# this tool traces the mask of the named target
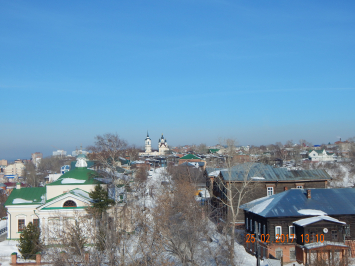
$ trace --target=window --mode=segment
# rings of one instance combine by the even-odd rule
[[[39,219],[33,219],[33,225],[37,227],[39,227]]]
[[[295,227],[293,226],[289,226],[289,238],[295,238]]]
[[[332,239],[332,240],[337,241],[338,239],[338,234],[337,230],[333,230],[331,231]]]
[[[266,227],[264,223],[263,228],[263,234],[266,234]]]
[[[22,232],[24,230],[25,226],[25,219],[18,219],[18,232]]]
[[[248,222],[249,222],[247,217],[246,220],[246,228],[248,231]]]
[[[275,238],[281,238],[282,231],[282,227],[280,226],[276,226],[275,229]]]
[[[278,249],[277,251],[276,249],[276,258],[280,260],[282,256],[282,249]]]
[[[76,203],[74,201],[70,200],[66,201],[63,205],[63,207],[77,207]]]
[[[257,228],[258,224],[256,220],[254,223],[254,233],[256,233],[258,226]]]
[[[261,225],[262,224],[258,223],[258,235],[262,234],[261,233]]]
[[[345,225],[345,233],[346,237],[350,237],[351,236],[350,233],[350,225]]]
[[[252,231],[252,219],[250,219],[250,226],[249,231],[253,232]]]
[[[270,196],[274,194],[274,188],[272,187],[267,187],[267,196]]]
[[[295,187],[298,189],[303,189],[303,186],[301,185],[299,185]]]

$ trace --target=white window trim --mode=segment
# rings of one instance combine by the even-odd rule
[[[275,226],[275,237],[276,239],[277,232],[277,228],[280,228],[280,231],[279,238],[281,238],[282,232],[282,226]]]
[[[296,238],[295,231],[295,226],[291,225],[290,227],[289,225],[289,238],[292,239],[292,238]],[[293,227],[294,234],[291,234],[291,229],[290,231],[291,227]],[[293,235],[295,236],[292,236]]]
[[[274,194],[274,187],[270,186],[271,187],[267,187],[267,196],[275,195]],[[269,195],[269,191],[271,191],[272,193],[273,194]],[[269,189],[270,189],[271,190],[269,190]]]

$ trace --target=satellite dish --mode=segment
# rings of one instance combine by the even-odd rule
[[[328,229],[326,228],[324,228],[323,231],[324,233],[328,233]]]

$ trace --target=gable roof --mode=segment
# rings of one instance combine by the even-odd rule
[[[308,216],[323,214],[328,215],[351,215],[355,214],[355,189],[351,188],[339,188],[335,189],[311,189],[311,198],[307,199],[307,190],[303,189],[292,189],[268,197],[264,197],[242,205],[241,209],[257,214],[261,216],[270,218],[275,217],[288,217],[309,215]]]
[[[49,209],[51,204],[60,200],[64,199],[68,197],[73,197],[84,202],[91,203],[92,199],[90,198],[89,193],[81,189],[77,188],[75,188],[75,189],[59,195],[53,198],[46,200],[46,201],[43,205],[38,208],[41,209]],[[56,209],[59,209],[63,207],[61,207],[56,207]],[[67,206],[66,209],[68,209]]]
[[[31,188],[26,188],[14,189],[9,196],[4,205],[7,206],[14,205],[12,206],[19,205],[34,205],[43,204],[45,199],[46,189],[45,187],[29,187]]]
[[[201,158],[193,154],[188,154],[180,158],[180,160],[183,159],[181,160],[187,159],[185,160],[194,159],[198,159],[203,160]]]
[[[63,185],[80,185],[97,184],[101,183],[101,182],[94,178],[100,177],[98,173],[92,170],[90,170],[85,167],[76,167],[76,168],[72,170],[67,172],[61,176],[55,181],[49,184],[46,185],[48,186]]]
[[[264,164],[260,163],[245,163],[232,167],[231,169],[209,168],[206,169],[208,175],[216,174],[219,170],[224,180],[239,181],[243,181],[246,179],[250,179],[253,177],[263,177],[265,181],[279,181],[283,180],[287,181],[298,180],[325,180],[332,179],[326,171],[322,169],[308,170],[287,170],[287,168],[275,168],[269,165]]]

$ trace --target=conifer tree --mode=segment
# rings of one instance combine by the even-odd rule
[[[19,246],[18,248],[23,257],[28,258],[34,259],[36,253],[41,251],[42,249],[42,245],[40,237],[40,231],[39,227],[30,222],[24,229],[20,235]]]
[[[89,193],[90,198],[93,200],[93,204],[89,211],[91,211],[95,214],[100,216],[100,218],[104,212],[105,214],[107,210],[110,206],[115,204],[114,200],[109,198],[108,193],[100,184],[99,184],[95,186],[95,190]]]

